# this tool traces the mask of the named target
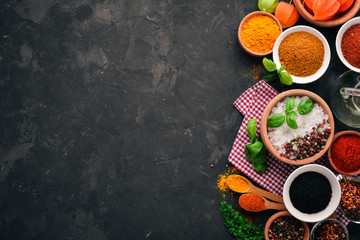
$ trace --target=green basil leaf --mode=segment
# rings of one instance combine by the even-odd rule
[[[246,147],[249,151],[253,157],[257,155],[262,149],[263,147],[263,143],[257,140],[253,143],[249,144],[246,145]]]
[[[264,56],[262,63],[263,61],[263,64],[267,71],[272,72],[277,70],[276,65],[273,61],[265,57]]]
[[[266,163],[262,164],[253,163],[253,165],[254,169],[257,173],[262,174],[267,170],[267,165]]]
[[[297,129],[298,127],[297,123],[294,117],[289,115],[287,116],[286,117],[286,121],[289,127],[293,129]]]
[[[297,116],[298,116],[296,112],[294,111],[290,111],[288,115],[292,117]]]
[[[247,145],[246,143],[245,149],[245,153],[246,157],[249,162],[252,162],[253,157],[250,152],[248,148],[248,144],[249,145],[253,143],[248,143]]]
[[[276,79],[277,81],[278,75],[277,73],[270,73],[272,74],[268,74],[263,77],[263,79],[266,83],[270,83],[275,81]]]
[[[268,119],[267,124],[268,127],[275,128],[279,127],[284,123],[285,117],[285,116],[279,113],[278,113],[276,114],[275,114]]]
[[[281,74],[279,73],[285,69],[285,66],[282,65],[277,71],[277,74]]]
[[[293,81],[291,75],[288,73],[283,71],[279,73],[280,82],[285,85],[292,85],[293,83]]]
[[[291,111],[290,111],[286,109],[285,112],[286,115],[289,115]]]
[[[292,97],[291,99],[290,97],[286,103],[285,109],[290,111],[290,110],[294,109],[295,105],[295,98]]]
[[[299,114],[303,115],[307,114],[311,112],[314,106],[314,104],[312,100],[308,98],[309,99],[302,100],[299,104],[297,110],[299,113]]]
[[[256,119],[250,119],[248,122],[247,127],[247,131],[248,135],[252,142],[255,142],[256,138],[256,123],[257,125]]]
[[[253,156],[252,162],[258,164],[264,164],[266,161],[266,159],[264,155],[263,154],[260,154],[256,155],[254,158]]]

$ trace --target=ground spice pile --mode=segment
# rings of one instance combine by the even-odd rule
[[[227,195],[233,195],[234,193],[228,187],[226,183],[226,179],[229,175],[234,174],[240,174],[240,171],[236,168],[235,167],[226,165],[226,172],[218,175],[217,183],[217,187],[222,193],[222,197],[225,198],[226,198]]]
[[[341,43],[341,47],[344,58],[353,66],[359,68],[360,68],[360,24],[355,24],[345,31]]]
[[[276,21],[269,16],[261,15],[257,15],[249,18],[243,25],[241,31],[241,40],[247,48],[254,52],[259,53],[264,53],[272,50],[273,47],[276,40],[280,34],[280,29]]]
[[[312,34],[303,31],[301,32],[295,32],[285,37],[282,41],[279,46],[279,58],[281,65],[285,65],[285,70],[292,75],[300,77],[304,77],[309,76],[315,74],[319,70],[322,65],[324,58],[324,46],[321,40]]]
[[[341,170],[345,172],[353,172],[360,169],[360,138],[356,136],[348,135],[344,135],[346,136],[339,137],[333,144],[330,150],[332,161],[335,166]]]

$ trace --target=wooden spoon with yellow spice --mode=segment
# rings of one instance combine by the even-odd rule
[[[264,190],[257,187],[253,185],[250,181],[243,177],[239,175],[233,174],[235,175],[231,175],[226,178],[226,183],[231,190],[240,193],[252,193],[257,194],[274,201],[281,203],[283,203],[283,198],[280,196]]]
[[[269,209],[282,210],[286,210],[286,208],[284,204],[272,202],[259,195],[255,194],[244,194],[240,196],[239,201],[239,205],[244,209],[248,211],[255,212],[257,212]]]

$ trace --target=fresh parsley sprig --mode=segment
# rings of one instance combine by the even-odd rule
[[[264,231],[262,227],[260,226],[256,226],[250,222],[243,216],[239,214],[239,212],[234,210],[231,205],[228,204],[224,201],[221,202],[220,211],[221,213],[225,222],[225,225],[228,229],[229,233],[231,233],[238,240],[245,240],[243,239],[252,240],[260,240],[264,239]]]

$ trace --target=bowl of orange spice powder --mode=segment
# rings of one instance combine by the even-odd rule
[[[298,25],[287,29],[279,36],[274,45],[273,54],[273,61],[276,63],[277,67],[284,66],[286,71],[291,75],[294,83],[303,84],[309,83],[317,80],[325,73],[329,65],[331,54],[329,45],[325,37],[317,30],[311,27],[302,25]]]
[[[257,57],[261,57],[266,56],[272,53],[274,45],[276,40],[282,32],[282,28],[280,22],[272,14],[262,11],[255,11],[245,16],[241,22],[238,29],[238,40],[243,50],[247,53],[253,56]]]
[[[348,175],[355,175],[360,174],[360,133],[356,131],[349,130],[347,131],[342,131],[335,134],[334,139],[332,143],[328,152],[328,157],[330,164],[334,170],[341,174]]]

